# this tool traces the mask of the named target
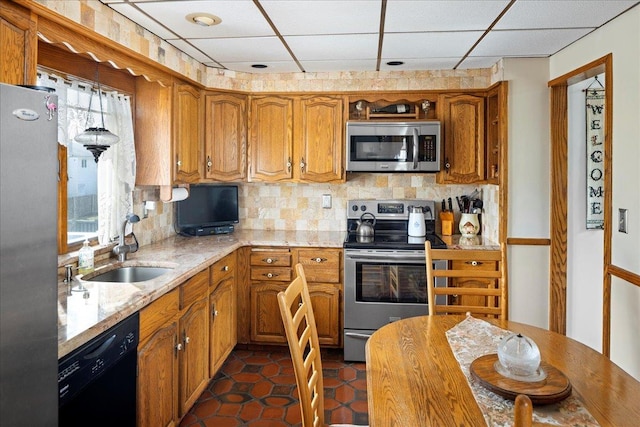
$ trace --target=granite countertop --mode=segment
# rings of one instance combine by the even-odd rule
[[[75,276],[72,282],[73,291],[69,296],[69,286],[61,281],[58,290],[58,358],[62,357],[178,286],[198,272],[208,267],[226,255],[243,246],[324,247],[342,248],[345,235],[345,231],[292,231],[238,230],[232,234],[225,235],[194,237],[174,236],[154,244],[141,247],[136,253],[130,254],[124,266],[142,265],[164,267],[172,267],[170,271],[154,279],[142,282],[128,283],[103,283],[83,281],[81,275]],[[499,246],[480,237],[471,241],[465,241],[459,236],[442,236],[449,247],[461,249],[500,249]],[[112,259],[105,264],[96,266],[96,272],[109,270],[119,263]]]
[[[58,294],[58,358],[62,357],[178,286],[195,274],[242,246],[324,247],[342,248],[345,232],[239,230],[230,235],[193,237],[174,236],[154,244],[141,247],[136,253],[130,254],[124,265],[148,265],[166,267],[172,267],[172,270],[154,279],[142,282],[128,283],[112,283],[84,282],[81,275],[75,276],[72,282],[72,289],[76,290],[82,284],[87,291],[74,291],[68,296],[68,285],[59,281]],[[112,269],[114,264],[119,264],[114,260],[104,265],[96,265],[96,271]]]

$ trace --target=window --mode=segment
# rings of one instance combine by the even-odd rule
[[[61,185],[66,191],[66,209],[60,209],[60,222],[66,222],[66,243],[71,246],[88,238],[97,238],[101,244],[105,244],[118,236],[119,228],[127,213],[132,212],[133,206],[132,194],[135,183],[135,156],[130,96],[102,87],[102,110],[104,117],[104,127],[119,136],[120,140],[101,154],[98,160],[81,144],[74,141],[74,137],[89,127],[102,127],[101,109],[99,95],[91,82],[70,76],[62,77],[54,72],[40,67],[38,73],[38,85],[54,87],[58,96],[58,119],[59,123],[58,142],[66,148],[65,168],[67,172],[67,180],[62,180]]]

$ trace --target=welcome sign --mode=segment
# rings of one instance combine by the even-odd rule
[[[604,107],[605,89],[586,89],[586,111],[587,175],[587,206],[586,229],[603,229],[604,221],[604,153]]]

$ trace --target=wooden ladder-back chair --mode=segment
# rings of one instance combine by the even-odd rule
[[[302,264],[297,264],[295,268],[297,276],[285,290],[278,293],[277,298],[292,359],[298,389],[302,418],[302,427],[324,427],[324,400],[323,377],[321,355],[316,325],[306,278]],[[341,425],[347,427],[346,423]]]
[[[486,250],[432,249],[428,240],[425,243],[426,268],[427,272],[429,315],[441,313],[452,314],[470,313],[474,315],[507,319],[507,290],[504,284],[505,268],[503,257],[504,248],[500,250]],[[444,270],[438,269],[434,270],[431,263],[436,260],[443,260],[448,262],[448,268]],[[435,278],[446,278],[446,285],[440,286],[433,286]]]

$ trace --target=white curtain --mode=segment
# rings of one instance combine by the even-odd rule
[[[98,236],[100,244],[106,244],[118,237],[122,225],[128,213],[133,212],[133,191],[135,183],[136,162],[132,116],[130,97],[116,92],[106,92],[102,90],[102,106],[104,113],[104,127],[119,137],[119,142],[112,146],[100,155],[97,174],[98,192]],[[38,85],[53,87],[58,97],[59,143],[73,149],[72,139],[88,127],[95,126],[101,127],[100,100],[90,84],[74,80],[67,80],[55,74],[38,70]],[[93,113],[87,122],[88,109],[90,100]],[[127,233],[131,232],[130,225]]]

